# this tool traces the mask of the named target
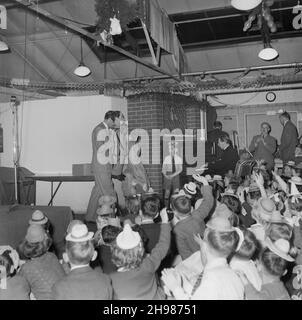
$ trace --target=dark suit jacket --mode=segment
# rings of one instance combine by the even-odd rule
[[[194,239],[194,234],[198,234],[203,235],[205,228],[205,224],[204,220],[209,214],[214,204],[214,199],[212,193],[212,186],[204,186],[202,189],[203,199],[202,203],[197,209],[192,212],[190,216],[182,220],[177,223],[173,230],[175,237],[178,252],[183,260],[187,258],[192,254],[200,249],[199,246]]]
[[[281,139],[281,143],[279,148],[280,152],[280,156],[284,163],[285,163],[291,160],[294,161],[295,159],[295,149],[298,144],[298,132],[296,126],[289,120],[285,125],[283,129]]]
[[[53,298],[55,300],[112,300],[112,289],[110,280],[108,276],[100,272],[89,267],[82,267],[84,268],[75,269],[73,270],[61,280],[56,283],[52,288]]]
[[[239,159],[238,153],[237,152],[232,146],[228,146],[222,153],[221,158],[213,163],[209,163],[207,173],[211,175],[215,174],[224,176],[230,169],[234,172],[236,165],[236,164]]]
[[[207,133],[207,137],[206,146],[207,144],[209,148],[212,148],[213,144],[215,145],[215,158],[219,159],[220,158],[222,154],[222,150],[218,147],[218,140],[222,135],[226,135],[229,136],[229,134],[219,129],[213,129]]]
[[[97,171],[101,170],[104,171],[108,171],[111,177],[112,168],[112,164],[109,163],[105,164],[100,164],[97,158],[98,151],[101,146],[109,141],[109,137],[105,135],[107,131],[108,130],[104,123],[105,122],[102,122],[94,128],[92,134],[92,147],[93,151],[92,158],[92,163],[93,169]],[[103,134],[102,135],[103,141],[98,141],[98,135],[104,130]]]

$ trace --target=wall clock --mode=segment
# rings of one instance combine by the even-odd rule
[[[266,95],[266,100],[269,102],[271,102],[275,101],[276,98],[276,94],[273,92],[268,92]]]

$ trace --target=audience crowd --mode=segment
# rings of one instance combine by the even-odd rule
[[[240,170],[222,171],[223,164],[209,166],[209,171],[204,167],[170,197],[169,206],[165,207],[161,197],[150,189],[126,198],[126,206],[121,210],[114,196],[103,196],[99,199],[94,231],[91,225],[79,220],[73,220],[66,231],[66,247],[62,256],[57,256],[52,244],[52,227],[46,215],[40,211],[35,211],[29,222],[27,232],[17,248],[0,246],[1,279],[5,279],[5,288],[0,288],[0,300],[125,300],[176,300],[180,299],[215,300],[302,300],[302,167],[290,161],[281,165],[270,161],[269,169],[259,160],[252,165],[249,174],[242,175]],[[220,176],[214,169],[225,173]],[[229,148],[226,142],[222,150]]]

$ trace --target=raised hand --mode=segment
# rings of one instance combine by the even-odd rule
[[[162,272],[162,276],[161,278],[166,288],[173,292],[177,287],[181,287],[181,281],[182,283],[181,277],[178,272],[177,272],[173,269],[164,269]]]
[[[194,239],[197,244],[199,244],[199,246],[201,246],[203,241],[203,240],[200,235],[201,234],[194,234]]]
[[[264,182],[263,176],[260,172],[259,174],[255,172],[253,173],[253,177],[255,181],[255,182],[259,187],[262,186],[263,186]]]
[[[161,219],[162,223],[168,223],[169,221],[168,217],[167,210],[166,208],[163,208],[160,212]]]
[[[200,168],[195,170],[196,171],[197,171],[201,174],[208,169],[207,166],[208,168],[208,163],[203,164]]]

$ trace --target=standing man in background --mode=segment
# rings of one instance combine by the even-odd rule
[[[290,119],[290,116],[288,112],[283,112],[279,117],[279,118],[281,125],[282,123],[283,129],[281,137],[281,143],[279,147],[279,152],[281,160],[282,158],[283,164],[284,164],[288,162],[289,161],[294,161],[295,159],[295,151],[296,147],[298,144],[298,131],[296,127],[292,122]]]
[[[165,203],[166,208],[169,204],[171,194],[180,190],[180,174],[183,169],[183,159],[177,154],[178,150],[175,140],[172,140],[169,144],[169,154],[164,159],[162,169],[162,173],[164,177],[164,188],[165,196],[164,194]]]
[[[207,143],[208,143],[210,148],[212,148],[214,147],[212,154],[216,160],[221,158],[222,152],[221,148],[218,147],[218,140],[221,136],[225,136],[225,135],[229,136],[227,132],[222,131],[222,123],[219,121],[215,121],[213,125],[214,127],[214,129],[208,132],[207,137]]]
[[[104,120],[93,129],[92,136],[92,147],[93,151],[92,158],[92,169],[95,180],[95,184],[92,190],[87,210],[86,221],[90,221],[95,222],[96,216],[96,211],[98,207],[98,200],[103,195],[115,196],[115,192],[112,180],[112,172],[114,164],[112,160],[112,151],[115,147],[113,144],[114,139],[112,139],[114,132],[113,130],[120,127],[120,112],[112,111],[108,111],[105,115]],[[100,162],[100,155],[104,159]],[[104,161],[106,157],[109,161]],[[104,151],[102,150],[102,146],[104,147]]]
[[[210,163],[208,163],[208,169],[207,173],[211,175],[219,175],[224,176],[227,174],[231,171],[234,173],[236,165],[239,159],[238,153],[237,153],[236,149],[233,148],[232,143],[230,139],[228,134],[225,134],[218,138],[218,147],[221,149],[222,153],[221,158]]]
[[[274,167],[274,154],[276,151],[277,144],[277,140],[274,137],[270,136],[271,128],[270,124],[264,121],[261,125],[261,134],[259,135],[254,136],[249,147],[249,151],[254,154],[253,155],[255,160],[264,160],[266,163],[266,169],[271,171]]]

